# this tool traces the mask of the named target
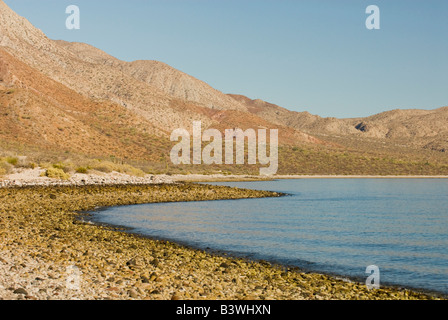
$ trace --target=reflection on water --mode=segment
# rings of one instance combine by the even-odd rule
[[[254,258],[271,260],[312,270],[366,279],[365,268],[369,265],[376,265],[380,268],[381,282],[439,291],[448,293],[448,179],[304,179],[257,182],[216,183],[216,184],[289,193],[290,196],[279,198],[140,205],[112,208],[95,214],[95,221],[131,227],[136,232],[154,237],[172,240],[202,248],[208,247]]]

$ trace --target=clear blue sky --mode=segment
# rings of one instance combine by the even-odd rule
[[[413,108],[432,109],[448,105],[448,1],[444,0],[258,0],[69,0],[3,0],[13,9],[47,34],[50,38],[89,43],[122,60],[159,60],[204,81],[222,92],[242,94],[254,99],[259,98],[296,111],[307,111],[321,116],[350,117],[366,116],[396,108]],[[81,13],[81,30],[67,30],[65,8],[71,4],[79,5]],[[366,7],[373,4],[381,9],[381,30],[369,30],[365,27]]]

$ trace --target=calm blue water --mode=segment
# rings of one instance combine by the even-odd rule
[[[366,266],[375,265],[379,267],[381,284],[393,284],[448,293],[448,180],[430,179],[303,179],[260,182],[215,183],[244,188],[276,191],[291,194],[281,198],[138,205],[112,208],[95,213],[95,221],[131,227],[133,232],[178,242],[204,249],[209,248],[257,259],[270,260],[315,271],[362,279],[367,279]]]

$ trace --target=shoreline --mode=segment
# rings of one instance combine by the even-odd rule
[[[108,173],[96,172],[85,174],[76,173],[70,176],[70,178],[65,180],[50,178],[43,176],[45,169],[39,168],[27,169],[17,170],[13,173],[0,178],[0,188],[35,186],[76,186],[99,185],[116,185],[120,184],[133,185],[160,184],[161,183],[174,183],[174,181],[165,175],[148,175],[141,177],[133,176],[126,174],[115,172]]]
[[[270,176],[248,175],[232,175],[216,174],[206,175],[200,174],[178,175],[168,175],[164,174],[158,175],[149,174],[139,177],[121,173],[115,172],[110,173],[94,172],[86,174],[76,173],[66,180],[55,179],[42,176],[46,169],[36,168],[34,169],[20,169],[11,174],[0,177],[0,188],[20,187],[31,186],[75,186],[98,185],[117,185],[121,184],[132,185],[144,185],[149,184],[193,182],[241,182],[304,179],[448,179],[448,176],[399,175],[390,175],[386,176],[376,175],[276,175]]]
[[[212,253],[163,240],[156,240],[126,232],[122,228],[97,225],[77,219],[80,213],[92,211],[98,208],[147,203],[235,199],[282,196],[278,193],[193,184],[170,184],[95,186],[43,186],[0,189],[0,210],[6,213],[0,221],[0,299],[70,299],[93,300],[103,299],[132,300],[148,299],[153,300],[247,300],[372,299],[438,299],[447,297],[406,289],[383,287],[379,290],[369,291],[362,284],[344,281],[324,274],[303,272],[297,269],[220,254]],[[73,267],[80,272],[81,283],[79,291],[68,287],[68,267]]]
[[[305,274],[319,275],[327,277],[334,280],[341,280],[350,283],[354,283],[360,286],[366,286],[363,282],[366,279],[359,277],[355,277],[341,274],[325,272],[297,266],[296,265],[286,264],[274,259],[267,258],[263,259],[252,258],[247,255],[235,253],[234,252],[206,247],[205,249],[188,243],[183,241],[177,241],[169,238],[159,237],[133,232],[133,228],[125,226],[121,226],[107,223],[99,223],[94,221],[94,218],[89,217],[89,221],[98,226],[104,226],[115,229],[153,241],[159,241],[163,242],[174,243],[189,250],[197,251],[201,251],[214,256],[243,260],[249,263],[255,263],[265,265],[270,265],[274,268],[281,270],[293,270]],[[448,293],[446,293],[435,290],[426,289],[403,285],[382,282],[381,287],[395,291],[412,291],[418,294],[426,295],[435,298],[439,298],[444,300],[448,300]],[[104,207],[90,212],[81,213],[81,215],[90,214],[108,209],[108,207]]]
[[[262,181],[266,181],[296,179],[448,179],[448,176],[435,176],[401,175],[391,175],[387,176],[375,175],[281,175],[267,176],[245,175],[220,175],[216,174],[212,175],[204,175],[192,174],[190,175],[173,175],[169,176],[173,181],[200,182],[239,182]]]

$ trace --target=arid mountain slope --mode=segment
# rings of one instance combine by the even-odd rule
[[[283,173],[326,174],[360,174],[365,173],[432,174],[447,172],[446,159],[439,156],[447,148],[447,107],[431,111],[411,110],[397,110],[361,119],[346,119],[324,118],[304,112],[293,112],[273,104],[236,95],[226,95],[203,82],[163,63],[155,61],[121,61],[90,45],[48,39],[43,32],[15,13],[0,0],[0,149],[6,144],[14,147],[7,149],[17,155],[28,146],[50,151],[77,153],[91,157],[117,157],[124,159],[156,163],[153,167],[169,170],[169,152],[174,143],[169,140],[171,131],[178,128],[191,129],[192,121],[202,121],[202,129],[213,128],[221,130],[233,128],[251,129],[279,129],[279,169]],[[207,167],[206,171],[212,170],[245,173],[257,168],[235,167]],[[205,170],[190,167],[187,170]],[[170,167],[180,171],[185,168]],[[416,147],[423,151],[415,153]]]
[[[161,156],[167,158],[170,148],[169,134],[161,132],[147,119],[116,103],[103,101],[94,101],[75,92],[16,59],[0,47],[0,139],[5,142],[13,142],[30,146],[38,146],[48,150],[73,152],[98,157],[110,156],[140,160],[159,161]],[[244,129],[259,126],[270,126],[268,122],[254,115],[250,115],[237,111],[220,111],[187,104],[185,108],[192,110],[197,114],[202,114],[213,123],[215,128],[225,130],[230,124]],[[284,128],[281,132],[282,141],[292,143],[297,139],[315,142],[311,137],[303,136],[298,132],[289,128]]]
[[[182,102],[172,98],[156,88],[125,74],[112,66],[86,62],[73,53],[49,39],[39,30],[35,28],[27,21],[13,12],[4,2],[0,0],[0,46],[19,60],[65,86],[84,96],[97,101],[111,101],[121,105],[152,122],[161,130],[168,131],[188,124],[188,110],[180,106]],[[207,122],[208,118],[198,115],[199,119]]]
[[[245,104],[250,112],[272,122],[300,130],[311,135],[324,136],[339,136],[360,139],[365,138],[383,140],[387,143],[399,143],[414,147],[425,148],[444,152],[448,151],[448,107],[439,108],[434,110],[394,110],[385,112],[365,118],[340,119],[334,118],[324,118],[305,112],[295,112],[261,100],[253,100],[241,95],[228,95],[236,100]]]
[[[159,160],[153,156],[161,148],[168,148],[169,143],[168,139],[154,134],[157,130],[151,123],[118,104],[103,102],[95,102],[58,83],[16,59],[0,48],[0,139],[4,142],[13,142],[31,146],[37,146],[49,150],[67,151],[99,156],[114,156],[124,158],[147,159]]]
[[[27,65],[39,71],[44,75],[83,96],[97,102],[105,102],[118,104],[140,117],[150,122],[156,134],[168,135],[174,128],[190,128],[193,120],[202,121],[204,128],[222,126],[232,128],[237,126],[232,120],[246,118],[245,125],[252,128],[264,127],[271,128],[277,126],[254,115],[247,116],[246,107],[202,82],[162,63],[153,61],[139,61],[128,63],[114,58],[98,49],[84,44],[50,40],[39,30],[35,28],[26,20],[18,16],[0,0],[0,32],[1,38],[0,47]],[[285,142],[313,142],[318,140],[292,129],[286,127],[281,134],[286,138]],[[246,113],[245,117],[239,113]]]
[[[448,107],[444,107],[433,110],[394,110],[385,112],[362,119],[347,120],[347,122],[354,126],[363,135],[376,138],[400,141],[409,144],[443,152],[448,152]]]
[[[72,43],[60,40],[54,42],[75,54],[84,61],[96,64],[112,66],[121,71],[125,74],[150,85],[162,91],[169,96],[185,101],[193,102],[208,108],[222,110],[230,110],[247,111],[246,107],[233,99],[205,83],[162,62],[145,60],[129,62],[122,61],[115,58],[92,46],[82,43]]]

